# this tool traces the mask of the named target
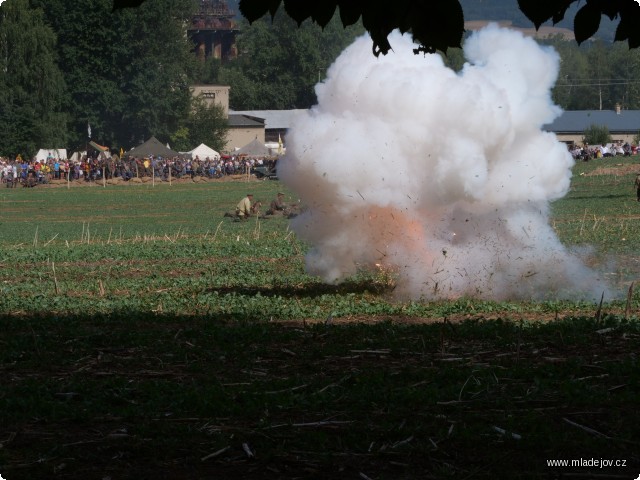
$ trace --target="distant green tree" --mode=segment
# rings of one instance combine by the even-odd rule
[[[220,105],[216,104],[209,106],[206,103],[201,97],[195,97],[192,102],[192,108],[188,116],[182,120],[180,125],[171,137],[172,144],[173,148],[182,151],[187,151],[192,149],[203,143],[217,151],[221,151],[225,148],[228,129],[228,122],[224,110]]]
[[[608,86],[614,78],[611,66],[611,52],[610,45],[600,40],[596,40],[584,46],[588,65],[588,76],[589,80],[586,86],[581,90],[581,94],[590,99],[592,106],[589,108],[596,109],[613,109],[616,101],[611,95],[611,90]]]
[[[84,0],[80,2],[69,2],[65,0],[31,0],[32,6],[45,10],[46,20],[57,33],[58,39],[59,64],[64,73],[67,84],[68,100],[65,106],[71,117],[69,126],[70,148],[83,148],[88,140],[87,123],[91,124],[92,138],[102,144],[117,148],[120,144],[117,134],[113,127],[121,125],[128,95],[121,88],[121,74],[120,69],[128,60],[127,38],[121,34],[129,29],[128,13],[111,15],[110,10],[111,5],[109,0]]]
[[[568,41],[562,37],[557,36],[540,43],[551,46],[560,54],[560,69],[557,80],[552,92],[554,102],[567,110],[578,110],[598,108],[598,97],[592,98],[590,94],[591,90],[588,84],[592,83],[591,80],[588,61],[584,49],[580,47],[574,42]]]
[[[83,146],[87,140],[87,122],[91,123],[93,139],[114,148],[124,147],[128,149],[153,134],[165,142],[177,128],[179,121],[188,114],[190,102],[189,82],[196,62],[190,51],[191,46],[184,34],[184,26],[197,4],[191,0],[153,0],[134,10],[128,9],[112,12],[112,0],[85,0],[78,2],[63,0],[31,0],[32,5],[42,8],[46,13],[46,19],[58,34],[58,49],[60,53],[60,66],[65,72],[69,94],[66,106],[71,115],[72,146]]]
[[[235,61],[220,65],[215,83],[231,85],[230,106],[235,110],[308,108],[316,103],[314,86],[325,77],[328,68],[343,50],[358,35],[364,33],[363,27],[359,24],[344,30],[337,17],[323,29],[309,21],[304,22],[299,29],[296,22],[284,14],[278,13],[273,20],[265,18],[256,21],[251,25],[242,20],[239,27],[242,32],[237,41],[239,56]]]
[[[0,154],[13,156],[20,154],[24,157],[32,157],[41,148],[59,148],[65,146],[65,139],[67,118],[63,111],[63,104],[65,92],[65,82],[56,62],[55,44],[56,40],[55,34],[44,22],[43,11],[35,9],[31,9],[27,0],[11,0],[2,5],[0,20]]]
[[[639,49],[629,50],[625,45],[615,44],[610,47],[610,74],[613,80],[610,86],[610,92],[609,96],[614,104],[611,108],[615,108],[615,103],[619,103],[624,109],[640,109],[640,53]]]
[[[604,145],[612,142],[612,138],[609,130],[607,126],[593,124],[585,130],[583,136],[583,142],[587,143],[590,145]]]
[[[614,109],[617,103],[625,109],[640,109],[640,53],[637,49],[629,50],[625,45],[618,43],[611,44],[598,40],[578,46],[573,42],[557,37],[542,42],[547,45],[551,45],[560,55],[561,59],[559,76],[553,91],[554,101],[567,110]]]
[[[177,129],[180,121],[189,115],[191,103],[191,94],[190,87],[197,61],[191,51],[191,45],[186,37],[184,27],[189,20],[196,5],[192,0],[155,0],[146,3],[133,13],[130,26],[126,33],[129,58],[126,63],[120,65],[121,79],[121,87],[128,96],[122,124],[128,131],[119,131],[121,139],[129,136],[129,142],[145,139],[151,134],[166,142]]]
[[[221,60],[212,56],[203,61],[199,60],[194,71],[195,76],[194,77],[197,84],[217,84],[221,66]]]

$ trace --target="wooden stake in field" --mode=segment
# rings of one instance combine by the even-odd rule
[[[582,236],[587,214],[587,210],[585,209],[579,232],[579,236]]]
[[[68,190],[70,187],[70,177],[71,165],[69,165],[69,167],[67,169],[67,181],[68,179],[67,186]]]
[[[625,313],[625,319],[628,319],[630,315],[631,309],[631,303],[634,289],[635,281],[632,281],[630,285],[628,290],[626,306]]]
[[[215,242],[217,237],[218,232],[224,220],[222,222],[221,220],[217,227],[214,234],[213,238],[213,242]]]
[[[260,234],[260,221],[259,214],[260,213],[256,214],[256,225],[254,229],[254,238],[257,240],[259,240]]]
[[[47,246],[57,238],[59,234],[56,234],[53,238],[46,242],[44,246],[46,247]]]
[[[172,168],[170,163],[168,162],[167,161],[168,166],[169,176],[169,184],[171,187],[171,181],[172,177],[171,172]]]
[[[52,269],[54,282],[55,292],[56,295],[59,295],[59,288],[55,270],[55,265],[53,261],[52,263]]]
[[[602,314],[602,308],[604,296],[604,291],[603,291],[600,302],[598,308],[596,312],[595,319],[596,322],[600,322]]]
[[[106,169],[103,165],[102,173],[103,183],[103,187],[106,188]]]

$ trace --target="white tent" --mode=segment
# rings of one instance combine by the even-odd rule
[[[40,162],[44,161],[50,158],[65,160],[67,159],[67,153],[66,149],[40,149],[36,155],[36,160]]]
[[[269,154],[272,156],[277,156],[286,154],[286,150],[280,142],[265,142],[265,147],[269,150]]]
[[[200,160],[204,160],[208,157],[216,160],[220,158],[220,154],[214,150],[203,143],[199,145],[199,146],[188,152],[179,152],[190,156],[193,160],[197,155]]]
[[[87,151],[77,151],[72,154],[72,155],[69,160],[73,163],[80,163],[81,159],[87,155]]]
[[[80,163],[83,158],[87,157],[87,151],[75,151],[68,160],[72,163]],[[113,155],[108,151],[102,152],[102,151],[98,153],[97,159],[106,160],[112,159],[118,155],[114,154]]]

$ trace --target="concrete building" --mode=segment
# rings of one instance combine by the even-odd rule
[[[229,129],[224,150],[230,153],[256,139],[263,143],[278,142],[280,138],[285,142],[286,133],[295,123],[296,117],[306,113],[308,109],[276,110],[260,110],[234,111],[229,109],[229,99],[230,87],[222,85],[192,85],[191,90],[193,96],[201,96],[208,105],[218,104],[222,107],[228,119]]]
[[[244,146],[256,139],[263,144],[265,143],[265,124],[264,119],[240,114],[229,114],[228,118],[229,128],[225,150],[232,153],[235,150]]]
[[[191,92],[194,97],[199,95],[210,106],[214,104],[221,105],[228,120],[229,127],[226,144],[223,151],[228,152],[232,152],[236,149],[242,147],[255,139],[265,144],[265,121],[262,117],[246,114],[243,112],[230,112],[229,107],[229,97],[230,87],[222,85],[192,85]]]
[[[221,85],[194,85],[190,87],[191,89],[191,93],[193,97],[201,96],[202,98],[209,107],[214,104],[220,105],[224,110],[225,116],[229,116],[229,97],[230,87]]]

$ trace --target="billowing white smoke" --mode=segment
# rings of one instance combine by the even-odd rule
[[[561,244],[549,224],[549,202],[564,195],[569,187],[573,161],[565,146],[540,128],[561,113],[551,100],[550,90],[558,75],[559,57],[552,49],[543,48],[521,34],[492,25],[471,36],[464,49],[468,62],[459,75],[446,67],[439,55],[413,55],[411,39],[396,33],[389,38],[395,51],[378,59],[372,55],[368,36],[357,39],[333,64],[325,81],[315,86],[319,102],[287,135],[287,155],[279,164],[279,175],[309,209],[291,222],[296,233],[313,246],[306,260],[308,271],[330,282],[338,282],[361,268],[381,264],[398,272],[398,293],[411,298],[453,298],[465,295],[489,299],[573,297],[577,294],[590,298],[599,297],[603,288],[595,275]]]

